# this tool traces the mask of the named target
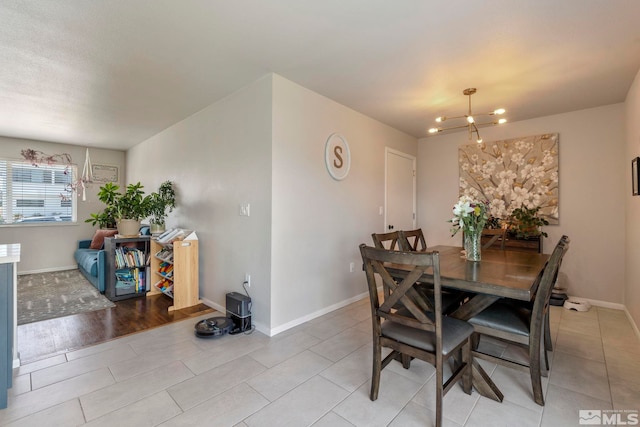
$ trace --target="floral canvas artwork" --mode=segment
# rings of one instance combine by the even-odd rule
[[[470,144],[459,147],[459,191],[460,195],[489,201],[490,216],[506,219],[513,210],[523,206],[529,208],[540,207],[540,215],[552,224],[558,224],[559,213],[558,192],[559,179],[558,168],[558,133],[553,133],[492,142]]]

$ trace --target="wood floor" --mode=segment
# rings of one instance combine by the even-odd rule
[[[167,296],[160,294],[151,296],[135,298],[115,302],[116,307],[21,325],[17,329],[18,350],[22,364],[29,363],[55,355],[113,339],[137,332],[215,311],[203,304],[180,310],[168,312],[168,307],[172,305],[172,300]]]

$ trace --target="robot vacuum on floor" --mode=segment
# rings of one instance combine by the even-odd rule
[[[232,321],[225,317],[213,317],[197,322],[195,326],[195,333],[196,337],[203,338],[211,338],[221,336],[226,334],[232,329],[234,325]]]

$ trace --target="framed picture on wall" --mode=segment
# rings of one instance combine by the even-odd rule
[[[640,187],[638,169],[638,162],[640,161],[640,157],[637,157],[632,160],[632,196],[636,196],[640,194],[639,191]]]
[[[112,182],[117,183],[119,178],[117,166],[105,165],[95,164],[92,166],[93,180],[94,182],[103,183]]]

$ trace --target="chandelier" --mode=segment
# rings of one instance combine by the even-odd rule
[[[482,116],[493,116],[505,114],[505,109],[500,108],[488,113],[472,114],[471,105],[471,95],[475,94],[477,90],[476,88],[468,88],[463,91],[464,96],[468,96],[468,114],[454,117],[439,116],[435,120],[438,124],[448,120],[465,119],[466,124],[450,126],[451,127],[433,127],[428,130],[429,134],[434,134],[445,131],[456,129],[468,128],[469,140],[471,140],[474,133],[476,134],[476,140],[479,144],[483,141],[479,133],[478,128],[484,126],[502,124],[508,121],[504,118],[480,123],[476,121],[476,118]]]

